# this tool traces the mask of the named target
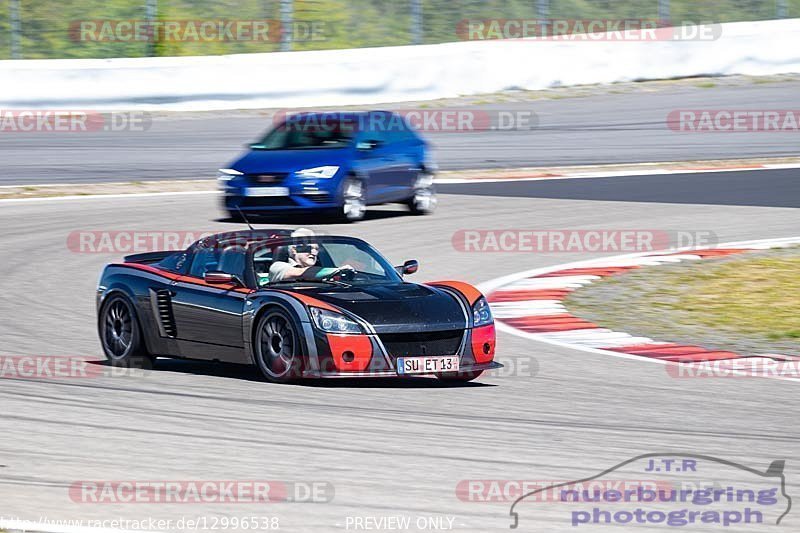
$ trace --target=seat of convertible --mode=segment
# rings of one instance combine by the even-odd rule
[[[269,270],[273,263],[277,261],[288,262],[289,255],[288,252],[288,246],[280,246],[271,254],[267,253],[255,259],[255,271],[259,287],[269,284]]]

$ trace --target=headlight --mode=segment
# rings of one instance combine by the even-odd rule
[[[296,172],[296,175],[301,178],[312,179],[328,179],[333,177],[338,171],[340,167],[338,166],[321,166],[323,167],[318,167],[300,170]]]
[[[478,327],[490,324],[493,322],[492,314],[488,303],[484,297],[481,297],[473,306],[473,327]]]
[[[361,327],[356,323],[342,314],[314,307],[310,307],[310,313],[316,327],[321,330],[328,333],[333,333],[358,334],[362,333]]]
[[[217,178],[221,184],[225,183],[229,181],[235,177],[243,175],[243,173],[232,169],[219,169],[218,172]]]

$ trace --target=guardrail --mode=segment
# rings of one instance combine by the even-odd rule
[[[333,106],[423,100],[493,92],[512,88],[530,90],[561,86],[710,75],[767,75],[800,71],[800,50],[795,39],[800,29],[800,19],[732,23],[702,27],[687,27],[677,40],[671,29],[660,29],[656,39],[629,40],[602,33],[597,38],[484,40],[431,45],[220,56],[148,58],[0,61],[0,108],[89,108],[99,110],[136,107],[165,110],[191,110]],[[691,35],[692,28],[705,34]]]

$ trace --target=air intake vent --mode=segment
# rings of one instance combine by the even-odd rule
[[[400,357],[434,355],[452,355],[457,354],[464,334],[464,330],[451,330],[434,332],[381,334],[379,336],[389,355],[393,357]]]
[[[157,289],[159,290],[150,289],[151,302],[152,308],[158,324],[159,332],[162,337],[167,337],[172,338],[176,337],[177,331],[175,320],[173,312],[171,299],[172,295],[170,291],[166,289]]]
[[[253,174],[249,176],[257,183],[263,184],[264,183],[278,183],[283,181],[288,175],[288,173],[270,173],[266,174]]]

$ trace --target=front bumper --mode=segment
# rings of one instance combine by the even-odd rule
[[[223,207],[230,211],[240,211],[253,213],[264,212],[304,211],[335,208],[340,207],[338,203],[327,194],[313,195],[296,195],[272,197],[253,197],[240,195],[227,192],[223,199]]]
[[[230,211],[240,211],[253,213],[264,212],[303,211],[338,207],[342,203],[338,191],[339,179],[335,178],[323,180],[300,179],[290,174],[268,182],[259,181],[253,176],[239,177],[221,185],[224,196],[222,201],[223,207]]]
[[[303,378],[404,378],[408,378],[426,376],[432,376],[436,373],[425,373],[405,375],[400,375],[394,370],[369,371],[359,372],[322,372],[314,370],[307,370],[303,372]],[[487,363],[477,364],[461,367],[458,373],[465,373],[479,371],[492,370],[502,368],[504,365],[495,361],[492,361]]]

